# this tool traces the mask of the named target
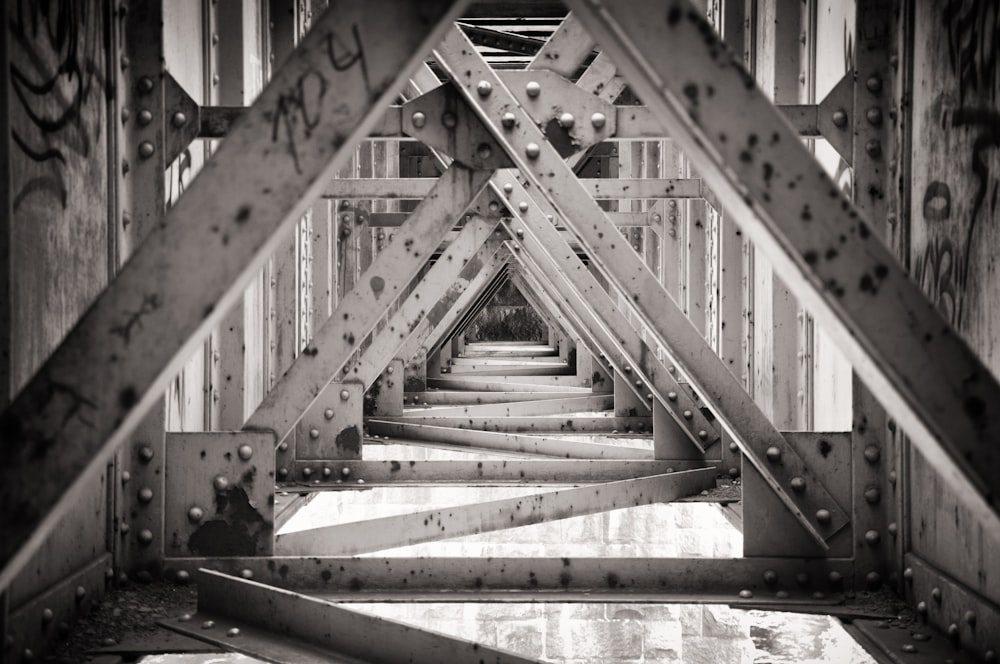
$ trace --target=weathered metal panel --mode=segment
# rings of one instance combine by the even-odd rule
[[[10,279],[8,292],[0,292],[0,343],[0,364],[10,365],[0,369],[0,408],[23,387],[106,284],[113,259],[109,252],[109,179],[115,171],[108,167],[110,119],[109,95],[114,89],[110,47],[111,16],[107,4],[93,1],[44,6],[28,1],[4,3],[4,47],[9,63],[4,69],[7,121],[0,129],[7,137],[9,149],[4,151],[4,176],[9,198],[0,229],[9,252],[9,263],[0,255],[1,285]],[[22,575],[11,583],[9,599],[12,609],[106,551],[107,475],[95,473],[89,480],[73,510],[61,519]],[[30,475],[40,477],[49,472],[36,465]],[[3,446],[14,444],[3,435]]]
[[[996,223],[997,190],[1000,185],[1000,153],[998,146],[1000,55],[995,37],[1000,27],[1000,13],[994,3],[966,0],[962,2],[916,3],[914,21],[912,183],[910,193],[910,272],[944,318],[950,322],[996,375],[1000,373],[1000,281],[995,276],[995,254],[1000,242],[1000,227]],[[955,492],[941,481],[935,468],[923,455],[913,453],[911,482],[913,551],[995,602],[1000,602],[1000,575],[991,572],[996,569],[995,551],[1000,551],[1000,533],[986,531]]]

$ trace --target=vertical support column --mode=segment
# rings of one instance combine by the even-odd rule
[[[854,60],[856,65],[854,118],[855,140],[853,155],[855,205],[871,221],[875,234],[887,237],[888,192],[892,187],[887,158],[893,151],[887,126],[892,111],[893,74],[890,64],[890,43],[895,32],[893,3],[887,0],[860,0],[857,4]],[[853,404],[854,497],[853,514],[855,549],[855,585],[876,589],[897,571],[899,562],[893,559],[895,541],[887,531],[890,511],[894,510],[894,486],[888,482],[888,469],[898,461],[892,438],[887,435],[887,418],[883,407],[855,374],[852,379]],[[896,465],[895,472],[902,472],[902,467]]]
[[[665,213],[662,219],[663,226],[661,234],[660,267],[660,280],[664,288],[677,302],[681,302],[682,289],[681,272],[682,239],[681,230],[684,225],[684,213],[687,208],[675,199],[670,199],[665,202]],[[683,157],[673,141],[665,141],[661,156],[663,164],[662,178],[682,178],[682,163]]]
[[[403,412],[404,370],[404,363],[402,359],[394,358],[379,377],[380,385],[374,408],[376,415],[385,416],[401,416]]]
[[[634,417],[649,416],[651,413],[647,402],[639,398],[631,388],[630,375],[624,375],[618,372],[614,372],[614,411],[616,417]]]
[[[757,402],[780,430],[792,430],[798,427],[798,413],[799,346],[798,303],[778,276],[774,274],[770,261],[760,252],[754,249],[753,313],[754,317],[754,395]],[[764,92],[777,104],[800,104],[800,61],[801,9],[799,0],[768,0],[758,5],[756,78]]]
[[[119,197],[122,220],[117,240],[119,268],[152,228],[161,222],[165,213],[165,164],[163,68],[163,0],[142,0],[129,3],[125,16],[125,66],[122,76],[122,106],[123,126]],[[117,525],[120,546],[119,561],[134,578],[147,581],[159,575],[164,555],[164,519],[165,405],[161,400],[146,416],[121,451],[121,489]],[[151,112],[153,121],[144,124],[139,120]]]

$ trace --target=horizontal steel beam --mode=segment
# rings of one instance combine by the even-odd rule
[[[542,393],[535,391],[486,391],[464,390],[438,390],[421,393],[423,405],[460,405],[495,404],[501,406],[508,403],[527,401],[535,401],[539,399],[569,399],[588,394],[592,391],[588,388],[569,388],[570,392],[559,389]]]
[[[562,438],[459,429],[378,419],[368,419],[368,429],[372,434],[386,436],[398,439],[424,441],[484,449],[491,449],[563,458],[592,459],[652,459],[652,451],[634,447],[586,442]]]
[[[554,415],[590,411],[605,411],[613,408],[613,395],[589,395],[569,398],[545,398],[536,400],[450,407],[440,407],[424,411],[417,411],[413,414],[420,414],[429,417],[454,417],[458,416],[479,417],[486,417]]]
[[[714,190],[751,240],[765,252],[784,282],[847,356],[855,370],[915,444],[969,506],[977,521],[992,533],[1000,532],[1000,396],[1000,383],[991,370],[951,326],[833,180],[817,162],[739,62],[730,57],[705,15],[688,2],[663,12],[659,4],[650,2],[615,3],[572,0],[569,4],[600,41],[703,176],[710,179]],[[884,86],[878,77],[863,92],[875,104]],[[878,168],[886,167],[880,144],[865,146]]]
[[[349,484],[335,485],[336,479],[363,479],[367,487],[385,484],[434,484],[477,485],[549,483],[570,484],[608,482],[663,474],[705,467],[707,463],[690,460],[666,460],[536,459],[484,459],[480,461],[454,460],[403,460],[377,461],[343,461],[297,460],[295,477],[302,477],[302,469],[310,467],[310,475],[324,477],[316,483],[303,483],[301,487],[316,490],[329,489],[331,484],[335,487],[355,488]],[[329,478],[324,471],[330,469]],[[377,442],[365,442],[374,446]]]
[[[700,199],[711,195],[699,179],[637,179],[633,180],[604,178],[580,179],[580,181],[590,197],[597,199]],[[342,199],[422,199],[429,193],[435,181],[433,178],[339,178],[329,182],[323,195],[327,198]]]
[[[652,432],[652,418],[640,416],[632,417],[595,417],[583,415],[553,416],[482,416],[464,415],[448,416],[407,413],[404,417],[380,418],[384,421],[391,421],[409,424],[417,424],[483,431],[537,434],[554,433],[587,433]]]
[[[648,227],[658,230],[662,223],[662,217],[659,211],[652,210],[641,212],[608,212],[608,217],[617,227]],[[394,228],[402,225],[411,213],[405,212],[385,212],[383,213],[371,213],[368,217],[368,226],[372,228]]]
[[[835,594],[845,589],[842,579],[853,578],[852,559],[752,558],[467,557],[308,557],[181,559],[166,560],[167,570],[194,569],[208,567],[238,576],[247,569],[256,581],[286,588],[303,589],[338,595],[338,601],[378,601],[379,593],[398,593],[401,599],[413,597],[414,593],[433,593],[432,597],[417,595],[425,601],[477,601],[491,591],[509,591],[511,601],[593,601],[644,601],[668,594],[694,594],[693,602],[717,600],[739,602],[741,589],[763,598],[783,589],[793,597],[811,596],[815,593]],[[593,593],[589,598],[571,594],[579,592]]]
[[[519,527],[630,507],[670,502],[714,487],[717,470],[712,467],[572,488],[546,491],[539,493],[483,502],[449,506],[399,515],[321,526],[277,534],[274,549],[281,555],[354,555],[438,540]]]
[[[347,159],[351,148],[366,136],[377,121],[372,109],[383,108],[399,91],[408,74],[461,10],[465,2],[388,2],[376,12],[364,0],[344,0],[321,16],[200,173],[98,298],[0,418],[0,521],[5,527],[0,543],[0,588],[7,587],[112,452],[136,426],[192,352],[215,327],[279,243],[285,230],[301,216],[319,189]],[[33,471],[41,464],[47,469],[43,477]]]

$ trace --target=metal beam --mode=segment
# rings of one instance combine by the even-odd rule
[[[323,14],[200,174],[40,370],[0,418],[3,441],[0,468],[0,518],[5,532],[0,544],[0,588],[6,587],[42,542],[81,490],[159,397],[165,385],[233,303],[279,241],[283,230],[299,217],[355,144],[368,134],[378,117],[372,111],[390,102],[409,73],[464,6],[465,2],[388,2],[376,12],[364,0],[345,0]],[[47,480],[40,482],[34,468],[44,462]]]
[[[571,459],[652,459],[652,451],[635,447],[585,442],[566,438],[458,429],[420,424],[411,424],[401,421],[392,421],[372,418],[367,421],[369,431],[374,435],[390,436],[394,439],[415,440],[467,447],[490,449]]]
[[[580,180],[590,197],[597,199],[700,199],[712,196],[700,179],[618,179],[594,178]],[[324,192],[323,197],[337,199],[361,199],[378,198],[401,199],[422,199],[427,195],[434,183],[434,178],[343,178],[331,180]]]
[[[686,317],[666,314],[677,309],[674,302],[605,216],[529,117],[516,105],[503,83],[471,47],[462,34],[452,30],[436,51],[438,59],[485,121],[530,183],[554,204],[588,250],[643,315],[643,320],[666,344],[667,340],[689,366],[694,366],[703,398],[731,431],[740,433],[735,438],[743,451],[796,518],[797,522],[826,550],[826,540],[847,524],[849,517],[813,475],[802,459],[754,404]],[[491,122],[503,112],[514,113],[516,123],[508,129]],[[493,86],[491,95],[483,98],[474,91],[479,81],[486,80]],[[793,478],[801,478],[809,490],[792,490]]]
[[[173,618],[161,624],[196,639],[214,643],[228,650],[237,649],[271,662],[315,664],[334,661],[361,661],[388,664],[406,664],[414,662],[442,661],[473,664],[489,661],[498,664],[526,664],[538,661],[509,652],[345,608],[323,600],[237,577],[203,569],[197,573],[198,597],[198,612],[194,618]]]
[[[482,261],[482,264],[462,293],[451,293],[439,299],[398,350],[397,356],[407,361],[414,357],[422,346],[432,344],[434,339],[453,323],[475,297],[489,284],[504,267],[508,258],[507,252],[496,250]]]
[[[714,487],[717,470],[713,468],[698,469],[574,488],[546,491],[536,494],[414,512],[405,514],[323,526],[277,534],[275,550],[284,555],[354,555],[426,542],[513,528],[636,506],[670,502]]]
[[[738,602],[741,589],[762,597],[783,589],[793,597],[812,596],[813,592],[836,593],[842,588],[830,578],[850,578],[853,572],[851,559],[739,558],[477,557],[307,557],[187,559],[167,560],[167,566],[177,569],[215,568],[237,576],[248,569],[255,580],[281,587],[314,589],[322,582],[326,594],[337,595],[337,601],[376,601],[379,593],[399,593],[398,598],[414,601],[483,600],[492,591],[504,591],[514,601],[610,601],[650,601],[650,596],[695,595],[691,601],[705,601],[711,594],[726,602]],[[573,594],[588,592],[592,597]]]
[[[330,381],[357,350],[389,305],[418,272],[441,239],[462,215],[486,184],[491,174],[486,171],[472,171],[455,162],[441,175],[431,195],[422,202],[391,244],[381,252],[349,294],[344,297],[330,319],[321,327],[288,369],[277,381],[244,426],[244,430],[273,432],[278,443],[288,435]]]
[[[364,479],[366,486],[409,484],[455,485],[460,486],[472,485],[553,483],[570,484],[608,482],[689,470],[706,466],[704,462],[689,460],[667,460],[537,459],[520,459],[506,458],[501,460],[492,459],[474,460],[406,460],[362,461],[354,460],[331,462],[299,460],[294,477],[302,477],[301,468],[310,467],[314,473],[326,477],[325,469],[330,468],[330,477],[344,476],[343,468],[349,471],[346,475],[352,479]],[[316,484],[304,484],[296,488],[315,490],[329,490],[332,484],[328,479]],[[376,444],[366,441],[366,446]]]
[[[761,246],[792,291],[837,342],[858,373],[921,450],[970,506],[977,519],[989,530],[1000,532],[1000,415],[1000,382],[926,297],[848,199],[811,156],[786,121],[757,88],[746,70],[732,59],[702,14],[689,2],[676,2],[664,13],[656,3],[590,3],[572,0],[570,4],[625,72],[636,90],[690,157],[757,246]],[[871,140],[864,149],[882,158],[882,145]],[[880,90],[884,82],[877,77],[865,84]]]
[[[446,250],[422,277],[414,290],[406,296],[404,300],[382,329],[376,333],[371,343],[356,360],[344,367],[340,380],[358,380],[367,388],[372,384],[431,308],[447,294],[454,294],[455,298],[464,291],[482,264],[482,260],[496,250],[494,244],[485,255],[480,251],[498,226],[499,220],[477,217],[467,221],[457,238],[449,244]]]
[[[581,317],[587,318],[587,312],[593,311],[590,318],[603,324],[591,326],[591,331],[598,339],[598,343],[617,371],[627,375],[635,370],[652,389],[652,393],[701,451],[718,439],[718,434],[686,390],[681,389],[674,375],[669,372],[626,320],[611,298],[547,220],[545,213],[534,198],[526,198],[527,210],[515,212],[516,218],[509,222],[510,232],[522,243],[524,250],[548,276],[553,287]],[[529,196],[510,175],[502,175],[517,195]],[[702,440],[701,431],[707,432]]]
[[[507,403],[472,405],[449,407],[439,407],[420,413],[429,417],[454,416],[487,417],[554,415],[577,412],[610,410],[613,406],[613,395],[589,395],[588,396],[565,398],[543,398],[536,400]]]

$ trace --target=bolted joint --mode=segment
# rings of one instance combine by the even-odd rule
[[[866,142],[865,148],[866,152],[870,157],[875,158],[879,157],[882,153],[882,150],[880,140],[873,139]]]
[[[845,128],[848,123],[848,117],[846,112],[842,109],[838,109],[832,113],[832,121],[835,126],[839,128]]]
[[[176,128],[179,129],[183,127],[187,124],[187,115],[180,111],[177,111],[172,115],[171,120],[172,125]]]
[[[871,107],[866,112],[866,118],[869,123],[874,126],[880,126],[882,123],[883,117],[881,109],[877,107]]]
[[[139,154],[142,158],[147,159],[151,157],[155,154],[155,147],[153,143],[149,141],[144,141],[140,143],[138,150]]]
[[[479,96],[484,98],[489,96],[492,91],[492,85],[489,81],[485,80],[480,80],[477,85],[477,92]]]
[[[504,112],[501,117],[501,125],[506,129],[511,129],[515,126],[516,122],[516,116],[511,112]]]
[[[535,81],[530,81],[525,85],[525,90],[528,96],[532,98],[537,98],[541,91],[541,87],[539,83]]]
[[[419,129],[423,128],[426,124],[426,115],[422,112],[417,112],[413,113],[412,118],[412,123],[415,128]]]
[[[866,81],[866,87],[868,91],[874,94],[879,93],[882,89],[883,85],[882,78],[877,75],[871,75]]]

